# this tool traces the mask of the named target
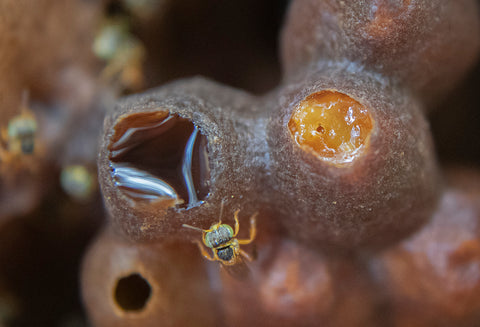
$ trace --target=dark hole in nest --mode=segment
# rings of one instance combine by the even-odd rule
[[[117,283],[114,296],[117,304],[122,310],[127,311],[139,311],[143,309],[147,303],[151,296],[152,290],[150,285],[147,280],[143,278],[140,274],[135,273],[128,276],[120,278]]]

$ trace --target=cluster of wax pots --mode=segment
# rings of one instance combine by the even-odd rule
[[[293,0],[282,36],[282,63],[285,73],[283,82],[268,94],[257,97],[200,77],[177,81],[149,91],[124,98],[107,113],[98,161],[99,179],[110,222],[86,255],[83,271],[83,296],[89,315],[96,325],[152,326],[160,321],[170,326],[272,326],[386,326],[438,325],[474,326],[480,321],[478,287],[478,195],[451,184],[444,188],[426,116],[429,107],[457,83],[476,60],[480,47],[476,9],[476,3],[470,0],[390,3],[381,1],[363,2]],[[233,257],[242,258],[228,263],[235,267],[250,256],[248,277],[241,280],[231,276],[222,264],[211,263],[203,258],[223,262]],[[251,224],[253,231],[248,238],[247,217],[258,217]],[[238,210],[240,226],[238,234],[232,218]],[[226,208],[219,223],[221,206]]]
[[[153,113],[130,115],[122,118],[121,122],[115,126],[115,135],[109,148],[111,152],[110,158],[112,170],[116,186],[132,199],[159,202],[166,201],[174,205],[193,206],[205,199],[208,194],[209,167],[205,136],[199,132],[199,128],[187,119],[175,115],[171,115],[166,111],[151,112]],[[368,144],[374,125],[374,121],[367,108],[347,95],[336,91],[322,91],[310,95],[298,104],[289,120],[288,127],[295,142],[305,151],[311,153],[320,159],[339,165],[350,163],[361,154]]]

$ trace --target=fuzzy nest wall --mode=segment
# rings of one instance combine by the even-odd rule
[[[274,1],[154,0],[130,1],[18,1],[0,0],[0,326],[476,326],[480,324],[480,218],[479,77],[480,25],[478,0],[397,1],[347,1],[313,0]]]

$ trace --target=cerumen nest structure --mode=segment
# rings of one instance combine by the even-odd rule
[[[107,113],[98,164],[101,187],[110,218],[107,230],[99,237],[86,256],[83,272],[84,301],[95,326],[215,326],[389,326],[473,326],[480,323],[479,220],[478,184],[474,195],[456,186],[443,183],[425,116],[431,106],[442,100],[476,60],[480,44],[478,9],[474,1],[341,1],[293,0],[282,34],[283,83],[260,98],[200,77],[182,80],[122,100]],[[248,226],[247,218],[258,211],[258,239],[246,250],[256,254],[248,280],[237,280],[216,264],[205,261],[191,241],[202,237],[198,232],[181,228],[183,223],[205,229],[218,221],[221,204],[225,204],[223,221],[233,225],[233,211],[240,209],[240,226]]]

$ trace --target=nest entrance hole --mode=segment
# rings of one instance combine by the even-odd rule
[[[120,278],[117,282],[115,289],[114,298],[116,303],[122,310],[127,311],[140,311],[144,309],[150,298],[152,293],[152,289],[151,286],[147,280],[143,278],[139,273],[135,273],[128,276]]]

